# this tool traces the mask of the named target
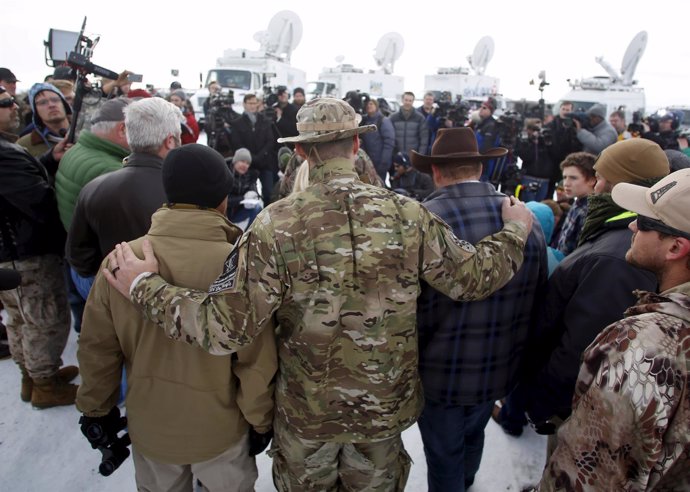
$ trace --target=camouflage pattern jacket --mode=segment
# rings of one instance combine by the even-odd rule
[[[607,327],[586,351],[577,382],[572,416],[561,428],[558,434],[558,445],[547,465],[540,486],[541,491],[566,490],[647,491],[656,490],[673,491],[690,490],[690,390],[688,378],[690,367],[690,281],[660,294],[637,291],[638,303],[626,311],[626,318]]]
[[[473,246],[456,238],[448,226],[415,201],[360,181],[349,159],[331,159],[312,167],[309,188],[274,203],[262,211],[226,261],[224,271],[207,292],[174,287],[157,275],[144,276],[132,288],[132,300],[172,338],[197,345],[214,354],[226,354],[251,342],[276,314],[278,325],[279,375],[276,384],[276,416],[301,437],[324,442],[365,442],[393,437],[417,420],[423,401],[417,363],[416,303],[422,279],[454,299],[473,300],[483,298],[506,283],[522,265],[524,245],[528,232],[521,223],[508,222],[502,230]]]

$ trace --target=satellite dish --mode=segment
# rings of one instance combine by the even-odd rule
[[[335,60],[337,64],[341,64],[344,60],[345,59],[344,55],[337,55],[335,58]]]
[[[478,75],[483,75],[488,64],[492,58],[494,53],[494,40],[489,36],[485,36],[480,39],[475,48],[472,55],[468,59],[470,65]]]
[[[302,34],[302,23],[298,15],[292,11],[284,10],[274,15],[270,22],[266,31],[265,38],[262,43],[262,48],[268,53],[279,57],[284,56],[288,62],[291,54],[301,40]]]
[[[375,49],[374,58],[378,66],[382,68],[384,72],[389,74],[393,72],[394,67],[394,63],[401,55],[404,48],[404,41],[402,36],[396,32],[389,32],[381,37]]]
[[[621,66],[621,72],[622,80],[624,85],[631,85],[633,81],[633,77],[638,63],[644,52],[647,44],[648,36],[646,31],[641,31],[633,38],[628,47],[623,58]]]

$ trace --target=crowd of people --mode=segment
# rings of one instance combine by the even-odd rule
[[[256,455],[270,448],[275,486],[279,491],[404,490],[411,465],[400,435],[416,422],[423,440],[429,491],[461,491],[471,488],[481,463],[486,423],[493,417],[509,435],[520,436],[528,423],[548,438],[547,464],[537,490],[690,490],[690,407],[687,360],[690,355],[690,179],[686,154],[671,146],[665,127],[636,137],[627,131],[622,110],[608,116],[599,104],[575,119],[571,102],[561,103],[558,116],[525,120],[524,134],[505,147],[494,98],[486,98],[467,126],[439,116],[431,93],[414,109],[415,94],[405,92],[400,110],[386,117],[372,98],[358,114],[348,102],[330,97],[304,101],[304,90],[279,88],[269,108],[257,94],[244,95],[242,115],[228,109],[221,118],[222,149],[196,143],[201,131],[187,93],[174,81],[166,98],[131,87],[126,75],[103,83],[101,99],[75,112],[73,72],[57,69],[53,79],[33,84],[22,104],[12,70],[0,67],[0,299],[6,312],[7,352],[20,368],[20,399],[39,409],[72,404],[83,414],[78,425],[91,446],[125,460],[122,430],[128,430],[139,491],[252,490],[257,477]],[[79,332],[78,367],[61,365],[71,325]],[[512,194],[501,186],[501,173],[521,162]]]

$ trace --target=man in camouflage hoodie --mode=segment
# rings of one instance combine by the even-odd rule
[[[657,274],[660,294],[636,290],[638,302],[625,313],[626,317],[604,329],[585,352],[577,382],[572,414],[559,431],[558,444],[547,465],[539,487],[541,491],[564,490],[690,490],[690,403],[688,379],[690,352],[690,221],[688,214],[690,206],[690,170],[686,169],[669,175],[650,188],[622,182],[613,188],[612,198],[620,206],[639,215],[629,226],[633,233],[632,244],[625,257],[629,263]]]
[[[474,245],[456,238],[448,226],[415,201],[360,181],[353,167],[361,133],[375,130],[375,126],[359,126],[360,117],[345,101],[324,97],[305,104],[298,113],[298,136],[278,140],[296,143],[296,151],[310,162],[309,187],[263,209],[226,261],[224,271],[207,292],[173,287],[156,274],[139,275],[159,270],[149,247],[142,262],[123,244],[109,258],[117,276],[104,272],[111,283],[127,297],[133,284],[131,299],[172,338],[199,346],[212,354],[229,353],[251,342],[276,316],[279,365],[276,393],[275,436],[271,451],[275,486],[281,491],[365,490],[380,491],[403,490],[411,464],[399,434],[415,422],[421,411],[423,400],[417,365],[416,304],[421,279],[455,299],[472,300],[483,298],[506,283],[521,265],[525,240],[531,228],[532,216],[522,204],[506,198],[503,204],[504,229]]]

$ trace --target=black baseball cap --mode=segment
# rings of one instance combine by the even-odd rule
[[[4,67],[0,67],[0,80],[1,80],[12,83],[13,82],[18,82],[18,80],[14,73],[9,69]]]

